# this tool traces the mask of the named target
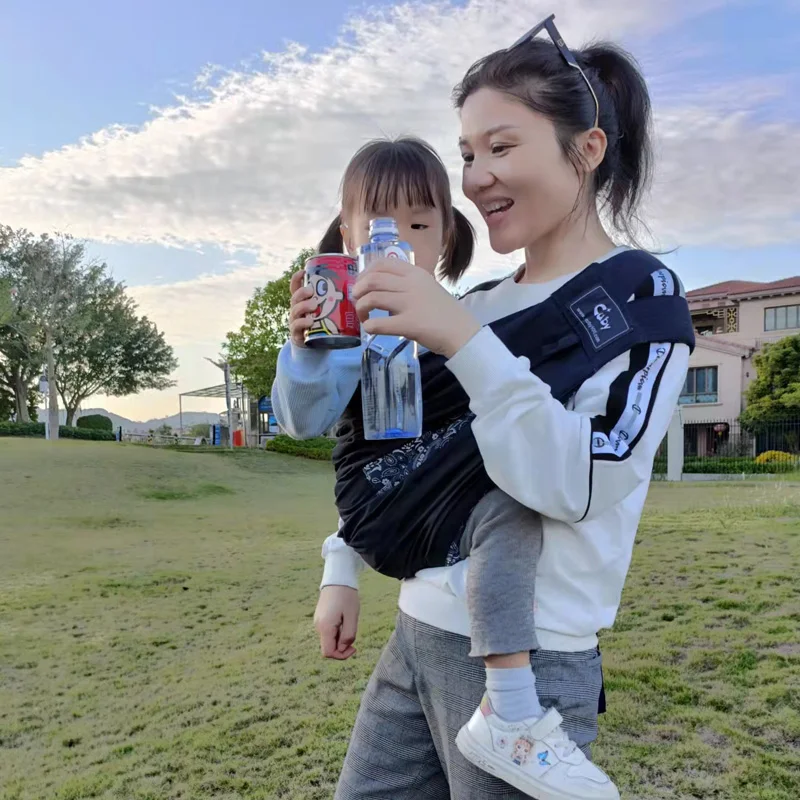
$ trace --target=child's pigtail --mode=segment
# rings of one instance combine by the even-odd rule
[[[453,230],[446,248],[442,262],[439,268],[440,277],[446,279],[452,283],[456,283],[463,275],[469,266],[473,257],[475,245],[475,231],[468,219],[458,209],[453,208],[454,219]]]
[[[343,238],[341,232],[342,221],[341,214],[338,214],[331,223],[317,246],[317,252],[321,254],[324,253],[343,253],[344,247]]]

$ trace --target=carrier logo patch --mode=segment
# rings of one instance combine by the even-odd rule
[[[630,331],[630,327],[624,315],[617,304],[602,287],[598,286],[588,292],[570,305],[570,309],[588,333],[594,349],[599,350],[606,346],[616,339]]]

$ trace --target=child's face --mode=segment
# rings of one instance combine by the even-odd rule
[[[373,211],[343,212],[346,227],[342,230],[346,248],[352,256],[358,248],[369,241],[369,221],[378,217],[393,217],[398,225],[400,239],[409,243],[414,251],[415,264],[430,273],[434,273],[443,251],[444,227],[441,212],[436,208],[413,208],[403,204],[393,208]]]

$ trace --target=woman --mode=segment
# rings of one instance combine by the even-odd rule
[[[650,167],[650,102],[643,79],[631,60],[614,46],[598,45],[573,54],[564,47],[550,19],[511,48],[489,55],[472,66],[454,94],[461,114],[464,194],[482,211],[493,249],[503,254],[524,248],[525,262],[516,275],[471,295],[471,303],[458,302],[421,269],[375,266],[360,278],[355,292],[362,318],[373,308],[387,309],[393,316],[363,323],[368,332],[402,334],[441,354],[471,400],[472,428],[488,473],[498,487],[542,516],[544,544],[536,575],[537,650],[530,655],[542,706],[558,708],[568,736],[587,752],[595,737],[602,679],[596,632],[614,623],[656,450],[666,431],[685,378],[690,348],[680,344],[645,343],[612,360],[581,386],[565,406],[553,399],[548,387],[483,324],[541,302],[586,267],[620,252],[601,224],[598,207],[604,207],[617,230],[630,231]],[[485,683],[483,663],[470,658],[465,593],[469,559],[447,567],[425,570],[402,583],[397,627],[365,691],[336,795],[341,800],[436,798],[518,798],[522,795],[463,759],[453,741],[480,701]],[[343,659],[353,654],[358,614],[357,576],[362,560],[335,535],[325,542],[325,574],[315,618],[325,656]],[[308,386],[309,356],[283,350],[273,397],[280,422],[294,435],[310,435],[311,399],[301,408],[287,408],[288,386]],[[317,405],[316,428],[335,422],[354,388],[333,360],[313,364],[315,386],[326,386]],[[662,268],[635,293],[681,293],[679,280]],[[583,797],[609,797],[608,788],[585,783]],[[532,39],[545,26],[554,43]]]

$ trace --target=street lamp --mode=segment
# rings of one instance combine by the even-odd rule
[[[50,440],[49,407],[48,401],[49,393],[49,383],[46,374],[43,373],[39,379],[39,393],[43,395],[45,406],[45,439]]]
[[[225,389],[226,405],[229,429],[229,446],[233,450],[233,420],[231,404],[230,385],[230,368],[228,362],[218,362],[208,357],[203,357],[208,361],[223,371],[224,375]]]

